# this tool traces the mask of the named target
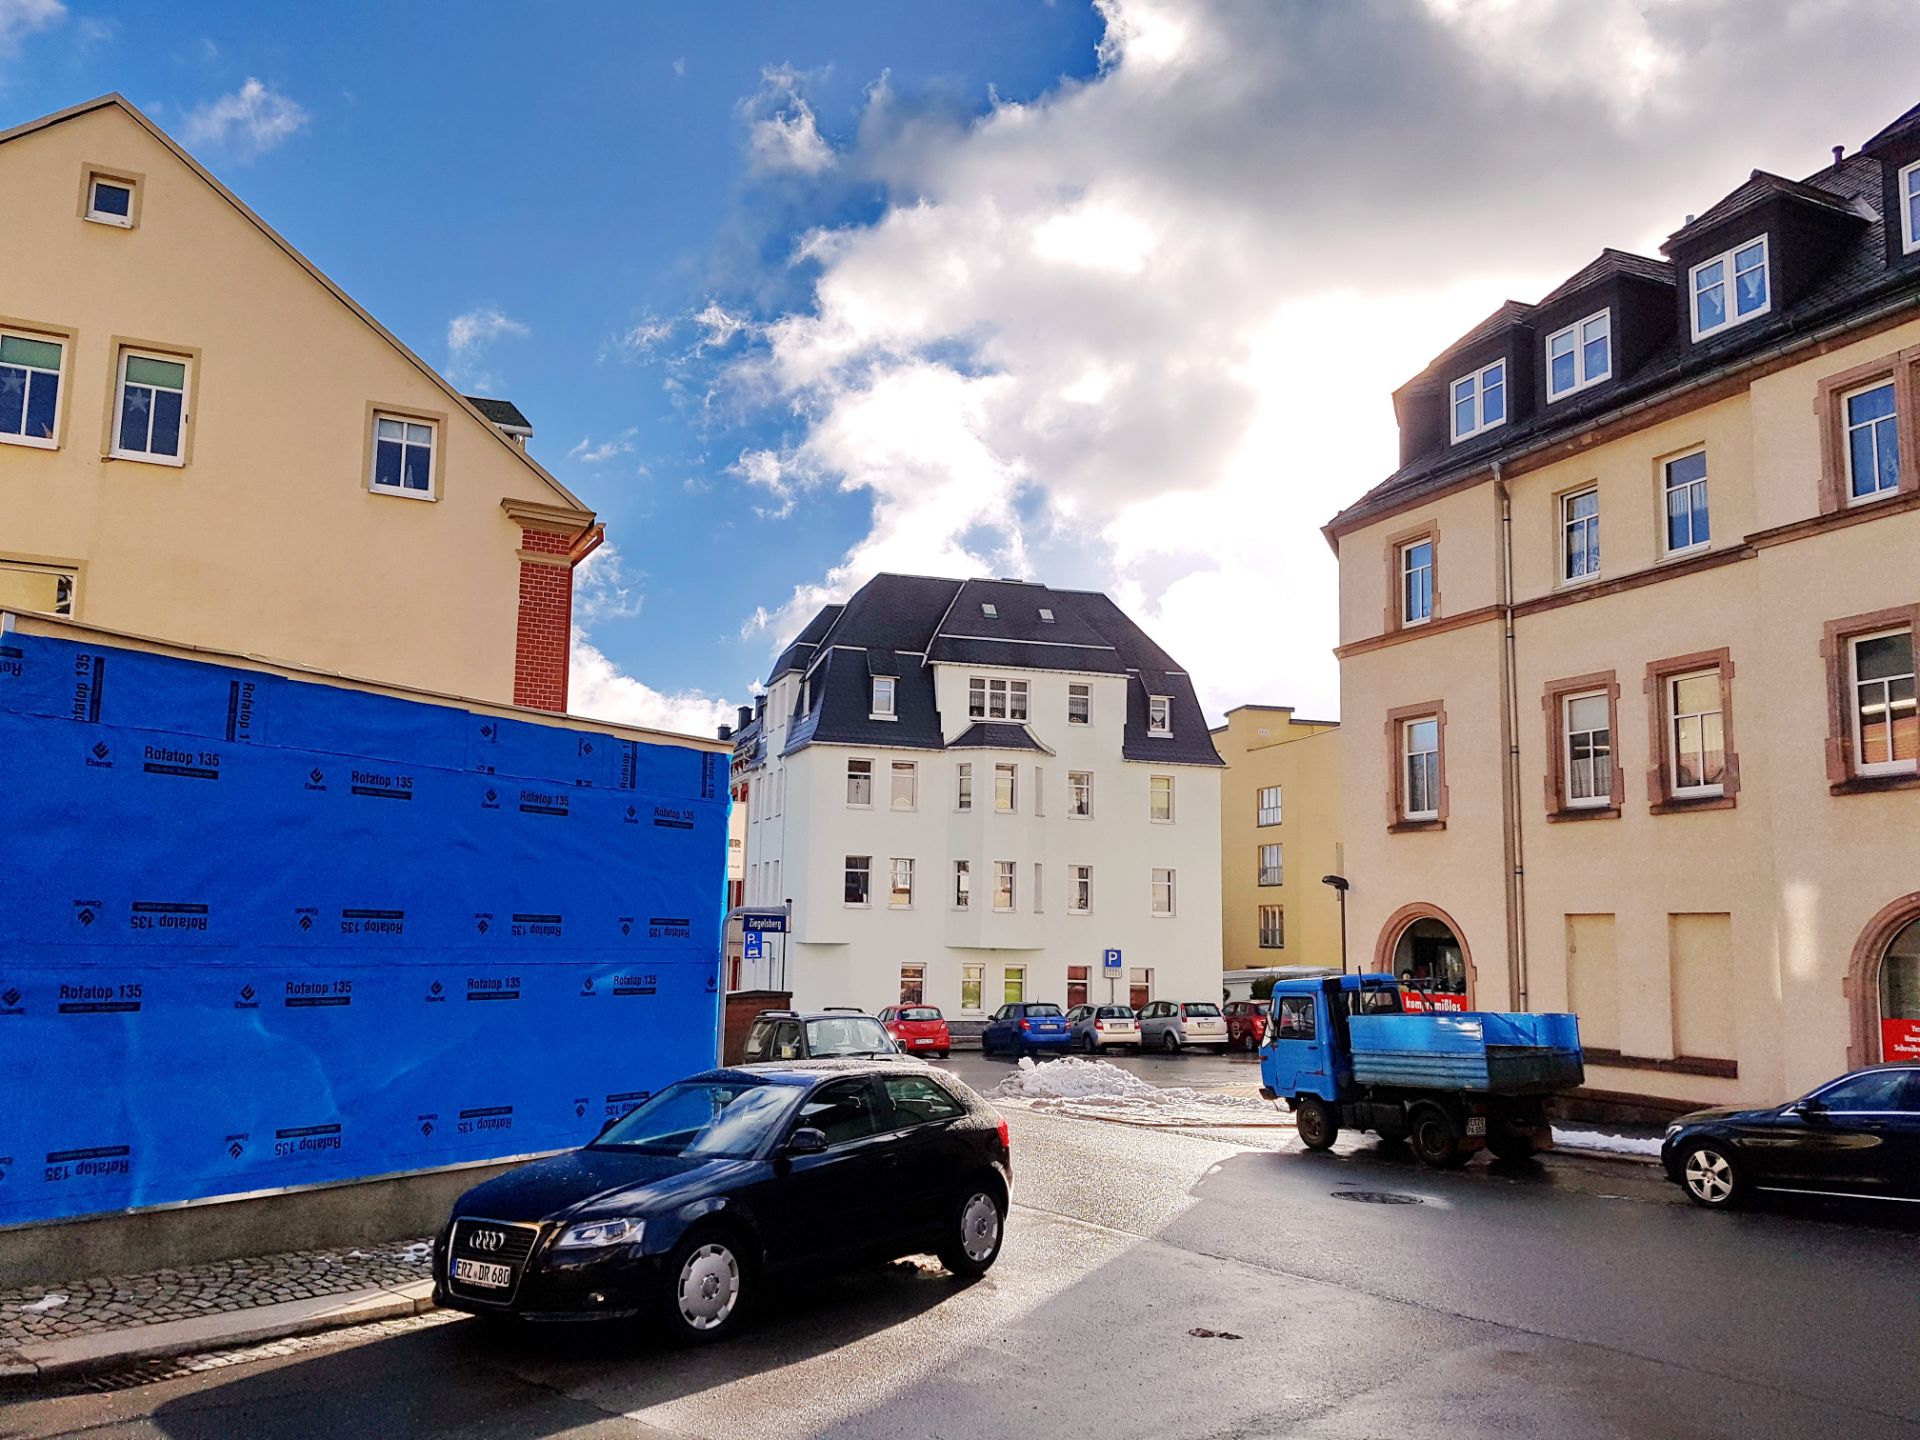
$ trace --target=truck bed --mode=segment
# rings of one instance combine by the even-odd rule
[[[1464,1013],[1354,1015],[1349,1021],[1353,1079],[1356,1084],[1516,1094],[1546,1093],[1581,1085],[1584,1073],[1575,1017],[1569,1014]]]

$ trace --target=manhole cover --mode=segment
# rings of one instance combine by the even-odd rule
[[[1332,1192],[1334,1198],[1363,1203],[1394,1205],[1415,1205],[1423,1203],[1420,1197],[1399,1193],[1364,1190],[1343,1190]]]

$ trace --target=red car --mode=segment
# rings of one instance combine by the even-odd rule
[[[946,1058],[950,1053],[951,1039],[948,1024],[938,1007],[923,1005],[886,1006],[877,1017],[906,1053]]]
[[[1256,1051],[1263,1042],[1272,1002],[1263,1000],[1230,1002],[1222,1008],[1227,1021],[1229,1047]]]

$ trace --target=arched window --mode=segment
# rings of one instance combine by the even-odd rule
[[[1920,1060],[1920,919],[1915,919],[1904,926],[1888,944],[1881,962],[1878,990],[1882,1060]]]

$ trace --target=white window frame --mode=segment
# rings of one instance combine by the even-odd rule
[[[1434,576],[1435,562],[1433,536],[1425,535],[1408,541],[1399,546],[1399,578],[1401,625],[1406,628],[1429,623],[1433,617]],[[1426,606],[1422,614],[1412,614],[1410,581],[1414,575],[1424,573],[1423,593]],[[1428,554],[1424,565],[1413,564],[1414,552],[1424,546]]]
[[[1284,809],[1282,785],[1266,786],[1256,789],[1256,829],[1283,825]],[[1274,803],[1268,808],[1267,798],[1271,794]]]
[[[1872,428],[1875,432],[1875,455],[1878,460],[1878,428],[1883,425],[1891,428],[1897,453],[1900,440],[1897,401],[1897,379],[1893,376],[1887,376],[1846,392],[1840,396],[1840,422],[1846,486],[1846,503],[1849,507],[1877,502],[1899,493],[1897,466],[1894,484],[1883,488],[1876,488],[1864,494],[1855,494],[1855,475],[1852,440],[1855,430]],[[1862,425],[1854,425],[1849,418],[1850,402],[1854,399],[1881,390],[1888,390],[1895,395],[1896,408],[1893,414],[1873,419]]]
[[[889,909],[913,909],[914,869],[915,861],[909,857],[890,857]],[[900,898],[903,879],[905,899]]]
[[[1408,821],[1437,820],[1439,815],[1439,792],[1442,781],[1439,759],[1439,720],[1437,715],[1411,716],[1401,722],[1402,818]],[[1433,782],[1430,788],[1431,807],[1418,810],[1411,808],[1414,793],[1413,768],[1415,760],[1429,755],[1433,756]],[[1414,727],[1430,723],[1436,731],[1432,750],[1414,748]]]
[[[1920,159],[1900,169],[1896,183],[1896,194],[1900,204],[1904,253],[1912,253],[1920,249],[1920,221],[1915,213],[1920,210]]]
[[[117,359],[113,406],[110,456],[115,459],[180,468],[186,464],[185,456],[189,441],[190,401],[193,393],[194,361],[192,356],[123,345]],[[179,431],[180,454],[171,456],[147,451],[131,451],[121,447],[128,362],[135,358],[183,366]],[[153,386],[141,382],[144,388],[156,391],[170,387]],[[149,409],[148,436],[151,441],[152,417]]]
[[[1709,714],[1719,716],[1721,721],[1723,778],[1726,752],[1725,710],[1721,670],[1717,667],[1672,674],[1663,677],[1666,689],[1663,697],[1668,748],[1667,783],[1669,797],[1683,799],[1716,797],[1724,794],[1724,781],[1683,787],[1678,783],[1682,750],[1680,736],[1681,723],[1685,719],[1703,720]],[[1677,692],[1683,682],[1704,677],[1711,678],[1714,688],[1715,702],[1713,710],[1681,713],[1678,709]]]
[[[872,759],[851,757],[847,760],[846,775],[846,808],[869,810],[872,808],[872,799],[874,779]],[[856,781],[864,781],[867,798],[863,801],[854,799]],[[854,771],[858,764],[866,767],[864,774]]]
[[[1089,864],[1074,864],[1069,867],[1069,891],[1067,905],[1068,914],[1091,914],[1093,866]]]
[[[963,1014],[985,1014],[984,989],[985,965],[981,963],[966,963],[961,966],[961,1010]],[[971,1007],[965,1002],[969,985],[973,987],[975,994],[975,1002]]]
[[[1091,819],[1094,815],[1093,785],[1094,777],[1091,771],[1070,771],[1068,776],[1069,782],[1069,818]]]
[[[900,996],[899,1005],[903,1007],[924,1005],[926,969],[925,964],[903,963],[900,967]],[[908,999],[909,984],[913,987],[916,998]]]
[[[994,813],[1005,814],[1018,813],[1017,800],[1017,765],[1013,763],[996,763],[994,774]],[[1001,780],[1004,776],[1006,780],[1006,805],[1001,805]]]
[[[105,171],[90,171],[87,180],[87,195],[85,219],[91,222],[124,229],[134,228],[139,202],[139,187],[136,181]],[[128,213],[124,216],[100,210],[96,206],[97,187],[103,184],[128,191]]]
[[[1603,690],[1565,694],[1560,699],[1560,737],[1562,768],[1562,787],[1561,804],[1568,809],[1608,808],[1612,803],[1613,781],[1617,762],[1614,752],[1613,720],[1609,694]],[[1604,777],[1596,776],[1596,780],[1605,779],[1595,795],[1581,797],[1574,794],[1575,771],[1574,738],[1576,734],[1590,737],[1600,733],[1606,734],[1606,771]],[[1607,710],[1607,721],[1603,731],[1573,729],[1571,710],[1576,701],[1598,699]]]
[[[1662,485],[1660,518],[1663,554],[1668,557],[1690,554],[1710,548],[1711,538],[1694,539],[1684,546],[1672,548],[1669,521],[1671,496],[1676,487],[1672,478],[1672,467],[1679,462],[1706,453],[1706,446],[1699,446],[1661,460]],[[1696,485],[1707,492],[1707,512],[1709,532],[1711,528],[1711,495],[1709,482],[1711,472],[1710,467],[1699,480],[1683,482],[1690,491]],[[1692,511],[1690,505],[1688,529],[1692,533]]]
[[[971,910],[971,861],[966,859],[953,860],[953,886],[951,898],[951,908],[957,911]]]
[[[1150,823],[1161,824],[1172,824],[1175,820],[1175,777],[1171,775],[1149,775],[1149,813]],[[1160,813],[1159,798],[1164,794],[1164,813]]]
[[[1029,719],[1029,681],[999,677],[974,676],[969,678],[968,718],[1024,723]]]
[[[1567,585],[1584,584],[1596,579],[1601,573],[1601,563],[1595,560],[1593,567],[1577,575],[1570,573],[1571,558],[1568,551],[1568,537],[1576,527],[1598,533],[1602,518],[1597,485],[1589,485],[1562,495],[1559,502],[1559,571],[1561,583]],[[1586,517],[1574,517],[1570,513],[1575,501],[1592,495],[1594,502],[1594,514]],[[1583,553],[1597,548],[1596,544],[1583,545]]]
[[[1552,403],[1611,378],[1613,349],[1611,330],[1610,308],[1604,308],[1546,336],[1544,353],[1548,402]],[[1575,374],[1573,384],[1556,390],[1553,381],[1554,344],[1564,337],[1571,337]],[[1587,371],[1586,350],[1591,341],[1586,336],[1586,329],[1596,321],[1603,325],[1607,356],[1606,367],[1594,374]]]
[[[1739,243],[1690,267],[1687,293],[1692,339],[1696,342],[1771,313],[1774,296],[1771,273],[1769,236],[1764,233]],[[1756,246],[1761,250],[1760,268],[1764,278],[1766,298],[1758,308],[1743,314],[1737,313],[1735,256]],[[1723,264],[1722,280],[1718,283],[1723,287],[1723,318],[1720,323],[1703,330],[1699,323],[1700,273],[1716,264]]]
[[[889,766],[889,809],[897,811],[917,811],[918,782],[917,762],[890,761]],[[901,783],[903,776],[905,780],[906,798],[904,803],[900,797]]]
[[[873,676],[871,682],[870,719],[896,721],[897,683],[895,677],[883,676]]]
[[[1449,429],[1452,443],[1457,444],[1505,424],[1512,409],[1506,372],[1506,360],[1502,357],[1473,372],[1456,378],[1449,383],[1447,394]],[[1491,422],[1486,419],[1485,394],[1490,387],[1489,379],[1497,370],[1499,374],[1497,385],[1502,397],[1501,416]],[[1473,407],[1474,425],[1462,431],[1458,425],[1458,408],[1463,398],[1461,386],[1468,386],[1469,394],[1465,397]]]
[[[436,419],[392,411],[375,411],[372,420],[373,427],[369,455],[368,487],[371,493],[419,501],[437,501],[441,459],[440,446],[442,442],[441,426]],[[429,433],[427,445],[429,453],[429,484],[426,490],[416,490],[400,485],[383,484],[379,478],[379,447],[382,442],[378,427],[384,422],[409,427],[425,428]],[[407,435],[402,441],[403,447],[415,446],[419,443]]]
[[[968,762],[957,762],[955,772],[955,786],[954,807],[956,813],[971,813],[973,806],[972,763]]]
[[[1863,730],[1861,720],[1863,683],[1859,678],[1858,646],[1864,642],[1904,635],[1910,638],[1910,662],[1920,667],[1920,655],[1914,654],[1914,632],[1907,626],[1895,626],[1884,629],[1847,637],[1847,662],[1849,723],[1851,730],[1854,774],[1861,776],[1913,774],[1920,766],[1912,759],[1868,763],[1864,761]],[[1879,687],[1883,698],[1887,695],[1888,680],[1863,682]],[[1890,750],[1892,737],[1890,726],[1889,731]]]
[[[1056,623],[1056,618],[1054,612],[1049,608],[1043,607],[1038,610],[1038,616],[1041,622],[1048,624]]]
[[[1151,870],[1150,887],[1150,913],[1153,918],[1172,918],[1177,914],[1176,869],[1156,867]]]
[[[983,617],[988,618],[997,618],[998,614],[996,604],[989,602],[982,602],[980,607]]]
[[[1027,966],[1022,964],[1004,966],[1002,984],[1003,1006],[1025,1003]],[[1017,985],[1019,993],[1019,999],[1007,999],[1008,992]]]
[[[1284,920],[1284,906],[1279,904],[1262,904],[1257,907],[1257,933],[1258,949],[1285,949]],[[1267,919],[1271,915],[1276,922],[1270,926]]]
[[[846,855],[843,864],[843,907],[848,908],[871,908],[872,898],[872,855]],[[850,900],[846,898],[847,889],[846,882],[847,878],[856,873],[863,873],[865,877],[864,893],[866,898],[862,900]],[[855,861],[864,862],[856,866]]]
[[[1172,696],[1150,695],[1148,709],[1148,735],[1155,737],[1170,738],[1172,734],[1171,723]]]
[[[1263,842],[1257,848],[1256,878],[1257,888],[1276,888],[1284,885],[1284,862],[1283,845],[1278,842]]]
[[[23,431],[17,434],[0,432],[0,443],[50,450],[58,449],[61,441],[68,388],[68,363],[73,343],[68,335],[37,332],[17,326],[0,327],[0,339],[11,338],[35,344],[54,345],[60,352],[59,368],[49,373],[43,366],[9,362],[10,367],[26,370],[28,374],[21,398]],[[51,435],[46,438],[25,433],[27,404],[33,387],[33,375],[54,375],[55,405]],[[115,418],[117,436],[118,414]]]
[[[1010,860],[995,860],[995,867],[993,901],[992,908],[995,913],[1012,913],[1017,905],[1017,862]],[[1007,902],[1002,905],[1001,900],[1003,893]]]
[[[1091,684],[1070,681],[1068,688],[1067,722],[1071,725],[1091,725]],[[1075,714],[1075,701],[1081,702],[1079,716]]]

